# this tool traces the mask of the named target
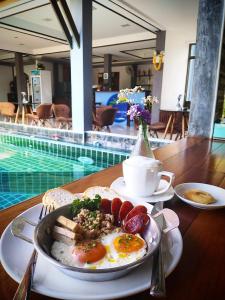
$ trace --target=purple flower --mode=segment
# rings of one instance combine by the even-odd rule
[[[141,113],[141,117],[144,122],[148,124],[150,124],[151,120],[151,114],[149,110],[143,109]]]
[[[138,105],[134,104],[136,105],[132,105],[128,111],[127,114],[130,115],[130,120],[135,120],[133,119],[137,118],[141,117],[141,114],[143,109],[140,105],[136,104]]]
[[[128,110],[127,114],[130,115],[130,120],[134,120],[135,119],[141,122],[145,122],[146,124],[150,124],[151,119],[151,115],[150,111],[146,109],[142,106],[139,104],[134,104],[136,105],[131,105],[130,109]]]

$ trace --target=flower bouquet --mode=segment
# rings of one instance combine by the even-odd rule
[[[125,89],[121,89],[118,95],[118,98],[117,103],[121,103],[125,102],[132,103],[133,101],[131,97],[128,97],[135,93],[145,91],[143,90],[145,89],[140,86],[136,86],[132,89],[127,88]]]
[[[154,103],[158,103],[158,99],[155,97],[149,95],[143,99],[143,104],[137,104],[133,103],[131,99],[128,99],[128,94],[133,93],[133,89],[124,89],[119,95],[117,103],[126,102],[127,102],[131,105],[127,113],[130,117],[130,120],[136,121],[138,123],[139,127],[139,131],[137,141],[133,150],[131,154],[131,156],[138,155],[140,155],[154,158],[153,152],[152,152],[148,138],[148,125],[150,125],[151,121],[151,112],[152,106]]]

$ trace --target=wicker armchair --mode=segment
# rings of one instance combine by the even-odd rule
[[[47,124],[51,127],[52,127],[49,121],[52,116],[52,104],[40,104],[36,109],[36,114],[26,114],[26,118],[27,116],[28,120],[31,120],[31,125],[45,126]]]
[[[111,132],[109,126],[113,124],[115,117],[116,111],[117,113],[117,108],[113,108],[112,106],[102,106],[96,108],[96,112],[94,113],[93,114],[93,124],[94,130],[98,130],[97,131],[101,130],[105,127],[106,127],[108,132]]]
[[[72,126],[72,120],[70,112],[70,107],[65,104],[53,104],[52,107],[53,113],[55,117],[58,128],[62,128],[66,127],[66,129],[70,129]]]
[[[8,119],[11,123],[12,121],[12,119],[15,118],[16,115],[15,110],[15,105],[13,103],[7,102],[0,102],[0,114],[4,117],[4,121],[8,121]]]

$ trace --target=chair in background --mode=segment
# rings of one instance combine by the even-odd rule
[[[65,125],[66,129],[70,129],[72,126],[72,120],[69,106],[65,104],[53,104],[52,107],[53,113],[55,117],[56,122],[58,126],[58,128],[64,128]]]
[[[94,130],[100,131],[101,130],[105,127],[106,127],[108,132],[111,132],[109,126],[113,124],[117,110],[117,108],[113,108],[112,106],[102,106],[100,107],[96,107],[96,110],[94,114],[93,112],[93,124]]]
[[[161,112],[160,110],[160,118],[159,122],[154,123],[149,126],[150,132],[150,134],[152,130],[154,134],[158,139],[158,132],[160,132],[164,131],[162,138],[166,138],[168,133],[170,135],[168,139],[173,139],[173,134],[177,134],[174,138],[176,140],[179,138],[183,138],[188,127],[188,112],[184,111],[176,111],[178,110],[170,111],[166,111],[162,110]]]
[[[152,137],[154,137],[158,138],[158,133],[160,132],[164,132],[166,128],[166,126],[169,120],[171,112],[167,111],[160,110],[159,121],[154,123],[150,125],[149,126],[150,133]],[[151,133],[152,131],[153,133],[153,134]]]
[[[173,133],[176,133],[175,140],[184,138],[187,132],[188,128],[188,122],[189,112],[187,111],[178,111],[180,112],[176,112],[174,124],[174,129]]]
[[[11,124],[12,120],[13,119],[14,119],[16,115],[15,110],[15,105],[13,103],[7,102],[0,102],[0,114],[4,117],[4,121],[9,121]]]
[[[47,123],[51,128],[52,126],[49,121],[52,117],[52,104],[40,104],[36,109],[36,114],[26,114],[26,118],[27,116],[28,120],[31,120],[31,125],[46,126]]]

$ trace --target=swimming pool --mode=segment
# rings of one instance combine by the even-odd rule
[[[11,135],[0,135],[0,210],[30,198],[47,190],[67,183],[121,162],[127,157],[126,153],[101,149],[79,145],[72,145],[49,141]]]

